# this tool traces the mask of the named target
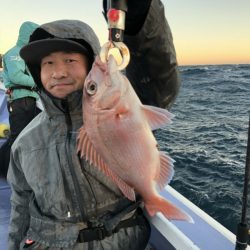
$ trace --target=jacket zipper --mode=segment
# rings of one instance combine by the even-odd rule
[[[80,201],[83,201],[82,197],[79,183],[75,172],[73,168],[70,167],[72,161],[70,149],[71,134],[72,128],[72,121],[69,110],[68,102],[66,101],[63,102],[64,105],[63,105],[65,109],[65,117],[67,128],[66,141],[65,145],[66,157],[68,164],[70,173],[72,178],[75,191],[78,205],[79,206],[81,219],[83,221],[85,221],[84,211]],[[70,215],[70,211],[68,211],[67,216],[69,219]]]

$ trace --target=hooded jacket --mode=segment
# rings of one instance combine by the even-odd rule
[[[32,33],[38,26],[38,25],[32,22],[27,21],[22,24],[19,30],[19,34],[18,39],[15,46],[6,52],[3,56],[3,80],[6,88],[9,88],[17,86],[22,86],[35,87],[35,83],[32,77],[28,72],[26,65],[24,61],[19,54],[21,48],[29,42],[29,38]],[[38,94],[36,92],[25,89],[15,89],[11,95],[10,101],[21,98],[30,96],[31,97],[38,98]]]
[[[30,70],[40,89],[41,99],[44,105],[44,109],[21,133],[12,147],[11,160],[8,175],[8,181],[12,187],[11,205],[12,203],[11,220],[9,230],[9,249],[19,249],[20,243],[29,238],[44,246],[74,249],[78,235],[80,230],[88,226],[89,222],[94,225],[100,224],[107,215],[116,214],[125,209],[131,202],[124,198],[117,186],[107,177],[87,162],[79,158],[76,152],[76,141],[77,133],[82,124],[82,91],[75,92],[63,99],[54,98],[44,91],[41,85],[39,73],[39,66],[33,65],[28,65]],[[128,74],[139,96],[146,102],[159,106],[165,106],[172,103],[176,95],[179,85],[176,59],[170,30],[165,20],[163,7],[160,1],[153,0],[143,27],[137,35],[132,37],[127,36],[126,40],[132,55],[131,62],[137,69],[128,68]],[[82,249],[133,249],[144,249],[149,237],[149,229],[146,222],[145,225],[123,228],[103,240],[83,243]],[[99,43],[95,35],[91,32],[85,32],[89,27],[78,21],[62,20],[40,26],[40,29],[57,36],[67,38],[63,29],[58,29],[58,26],[69,25],[70,39],[76,27],[81,34],[81,38],[88,42],[96,56],[99,50]],[[143,66],[150,66],[151,59],[153,69],[146,72],[136,72],[143,69],[137,63],[144,62]],[[157,48],[153,54],[149,48]],[[151,87],[156,95],[149,93]],[[158,59],[161,63],[164,59],[166,64],[158,63]],[[159,42],[166,44],[159,47]],[[157,80],[151,83],[151,79]],[[153,72],[154,76],[148,75]]]

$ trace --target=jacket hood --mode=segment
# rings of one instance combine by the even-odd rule
[[[36,28],[40,27],[39,26],[38,24],[28,21],[26,22],[25,22],[20,26],[18,39],[16,45],[20,47],[24,46],[24,45],[28,44],[30,37],[30,36]]]
[[[44,24],[40,26],[35,30],[31,36],[28,44],[21,49],[20,54],[26,63],[33,78],[37,86],[41,91],[43,88],[40,77],[40,63],[42,58],[53,52],[60,51],[72,51],[82,53],[88,57],[90,66],[92,65],[95,56],[99,54],[100,48],[100,44],[98,38],[92,28],[87,24],[81,21],[77,20],[59,20]]]

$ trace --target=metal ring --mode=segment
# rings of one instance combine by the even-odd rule
[[[118,65],[118,70],[122,70],[127,67],[128,64],[130,60],[130,53],[128,47],[122,42],[106,42],[102,47],[100,53],[100,58],[103,63],[106,63],[108,59],[108,53],[110,49],[115,48],[119,49],[120,52],[122,57],[122,61],[121,64]]]

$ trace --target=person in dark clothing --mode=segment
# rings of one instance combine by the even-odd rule
[[[21,133],[12,146],[10,165],[8,173],[8,181],[12,190],[11,202],[12,206],[9,233],[9,249],[92,249],[139,250],[145,249],[150,236],[150,225],[142,212],[143,206],[139,198],[136,202],[132,202],[123,196],[118,187],[106,176],[85,159],[81,159],[76,151],[78,129],[82,126],[82,90],[84,82],[95,57],[99,54],[100,48],[98,38],[92,29],[86,23],[75,20],[57,20],[40,26],[33,33],[27,46],[23,47],[20,53],[27,65],[37,85],[44,109]],[[143,103],[168,108],[172,105],[176,97],[180,85],[175,51],[170,29],[164,15],[164,8],[160,0],[129,0],[124,41],[131,53],[131,60],[126,70],[129,79]],[[138,16],[138,3],[141,3]]]
[[[32,22],[27,21],[20,26],[18,39],[15,46],[6,52],[3,56],[3,81],[5,86],[7,90],[8,100],[9,121],[10,127],[10,135],[8,139],[2,146],[0,149],[0,176],[6,177],[7,172],[9,163],[10,154],[10,150],[11,146],[19,134],[23,129],[41,110],[37,107],[36,103],[39,97],[35,90],[35,83],[32,77],[29,73],[25,64],[25,63],[19,54],[21,48],[28,43],[30,35],[38,26],[38,25]]]

